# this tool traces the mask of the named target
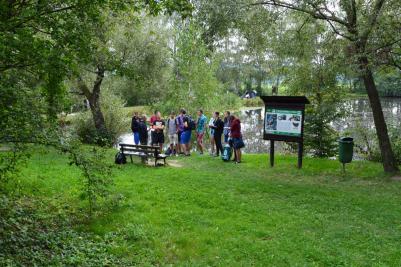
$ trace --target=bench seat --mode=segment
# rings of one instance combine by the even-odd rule
[[[123,144],[119,144],[120,150],[120,152],[124,154],[125,156],[129,156],[131,160],[133,163],[132,156],[137,156],[142,158],[142,162],[145,163],[148,158],[154,158],[155,160],[155,166],[157,166],[158,159],[159,160],[163,160],[164,162],[164,167],[166,164],[166,158],[169,157],[165,154],[160,153],[160,147],[143,145]]]

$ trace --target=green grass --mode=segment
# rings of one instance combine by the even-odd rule
[[[76,225],[76,229],[91,234],[110,238],[110,233],[119,233],[122,238],[117,238],[109,252],[139,265],[222,266],[401,266],[401,183],[389,181],[383,174],[381,165],[367,162],[354,162],[347,166],[347,173],[343,175],[338,161],[305,158],[303,170],[296,169],[296,158],[287,156],[277,156],[275,168],[268,167],[267,155],[244,155],[244,164],[236,165],[206,156],[196,156],[174,159],[174,163],[183,167],[146,167],[138,163],[122,165],[114,171],[115,184],[114,191],[125,195],[119,207],[93,219],[90,223]],[[78,207],[84,205],[79,199],[79,170],[67,165],[68,161],[64,156],[51,151],[47,153],[35,153],[22,172],[21,189],[25,194],[40,197],[69,206]],[[110,151],[111,162],[115,151]]]

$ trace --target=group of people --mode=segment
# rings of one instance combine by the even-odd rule
[[[153,146],[159,146],[162,152],[165,141],[165,132],[168,138],[169,145],[166,154],[177,155],[181,154],[190,157],[192,132],[194,131],[196,135],[196,139],[197,149],[201,155],[205,152],[204,140],[206,135],[209,135],[209,139],[211,146],[210,154],[217,157],[223,154],[223,142],[226,147],[230,147],[234,149],[234,160],[237,164],[241,162],[241,149],[245,146],[242,139],[241,128],[241,123],[239,119],[228,111],[224,113],[223,119],[219,112],[214,112],[212,117],[208,120],[201,109],[197,111],[197,118],[195,119],[188,115],[185,109],[181,109],[177,116],[173,111],[166,120],[162,119],[160,111],[155,111],[148,123],[145,116],[139,116],[136,111],[132,118],[131,127],[135,144],[148,145],[148,141],[149,131],[151,136],[150,144]]]

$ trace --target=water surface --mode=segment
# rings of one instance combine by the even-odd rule
[[[374,125],[373,116],[370,107],[369,102],[367,98],[357,99],[349,100],[344,103],[344,107],[347,113],[345,117],[337,121],[333,122],[332,126],[343,135],[347,135],[355,138],[357,143],[358,138],[362,138],[360,135],[361,129],[369,129],[374,130]],[[246,153],[267,153],[269,150],[269,146],[270,142],[263,140],[264,107],[257,108],[249,108],[243,109],[237,114],[242,122],[242,128],[243,138],[246,145],[243,151]],[[384,114],[386,121],[389,126],[393,126],[401,128],[401,98],[382,98],[381,100]],[[133,139],[131,134],[125,134],[121,136],[121,142],[126,143],[133,143]],[[276,142],[278,150],[282,150],[282,142]],[[305,120],[308,120],[308,114],[305,114]],[[208,146],[207,138],[205,138],[206,144]]]

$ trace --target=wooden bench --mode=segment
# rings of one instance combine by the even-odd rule
[[[159,160],[163,160],[164,162],[164,166],[166,166],[166,161],[167,155],[163,154],[160,153],[160,147],[156,146],[141,145],[125,144],[119,144],[120,148],[120,152],[124,154],[125,156],[129,156],[131,160],[133,163],[132,156],[136,156],[141,157],[143,163],[145,163],[146,162],[148,158],[154,158],[155,160],[155,166],[157,166],[158,159]]]

